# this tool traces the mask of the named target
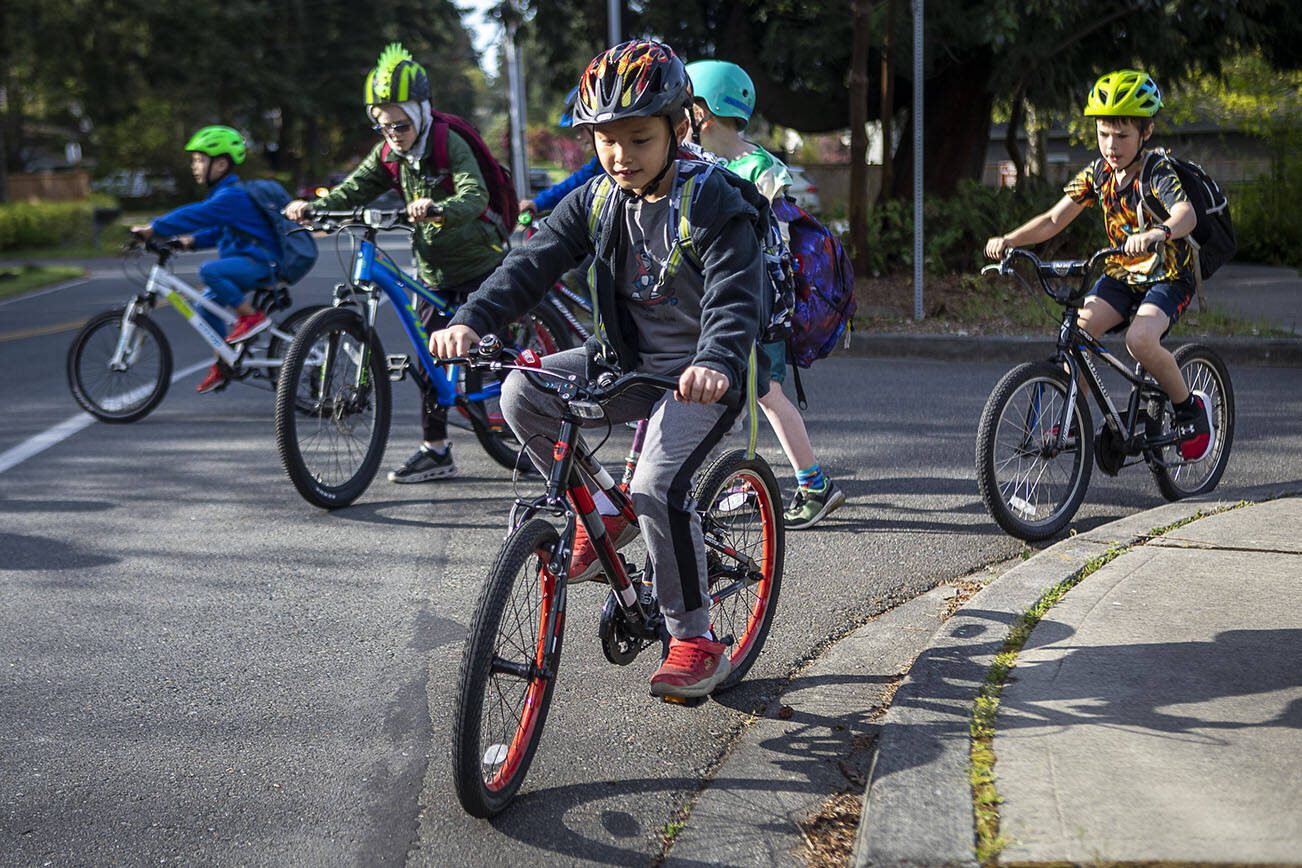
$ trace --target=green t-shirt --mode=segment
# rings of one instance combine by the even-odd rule
[[[792,183],[791,175],[783,163],[759,145],[755,149],[727,163],[727,167],[736,174],[754,183],[761,193],[771,201]]]

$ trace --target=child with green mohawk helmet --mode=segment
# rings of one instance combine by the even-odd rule
[[[791,184],[791,177],[785,165],[766,150],[742,137],[755,108],[756,92],[752,79],[739,65],[721,60],[698,60],[686,66],[694,92],[694,111],[703,149],[725,160],[728,169],[754,184],[771,202]],[[846,495],[824,472],[816,458],[801,413],[781,389],[786,376],[786,342],[760,345],[769,359],[771,387],[758,401],[796,474],[797,490],[784,516],[786,529],[798,530],[812,527],[846,502]]]
[[[470,145],[455,130],[448,130],[446,144],[448,167],[436,166],[430,140],[434,122],[430,83],[426,71],[401,44],[392,43],[383,50],[365,82],[366,115],[381,139],[350,175],[328,193],[313,201],[295,200],[284,211],[289,218],[304,221],[313,210],[339,210],[366,205],[396,185],[404,197],[408,217],[416,226],[411,242],[421,279],[458,305],[497,267],[506,252],[500,236],[490,223],[480,219],[489,203],[489,190]],[[422,398],[422,442],[410,459],[387,475],[391,482],[414,483],[452,477],[457,471],[447,434],[447,409],[438,407],[433,394]],[[414,310],[427,333],[443,328],[447,322],[432,305],[418,297]]]

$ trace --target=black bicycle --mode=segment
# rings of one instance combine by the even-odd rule
[[[567,404],[552,451],[555,458],[542,497],[515,500],[510,517],[511,529],[484,583],[461,662],[453,734],[454,779],[461,805],[473,816],[488,818],[509,805],[523,781],[539,743],[558,673],[565,620],[570,558],[579,521],[592,540],[611,590],[601,612],[599,638],[607,660],[626,666],[650,645],[665,650],[668,638],[654,592],[649,562],[636,569],[616,549],[597,513],[589,486],[600,487],[627,519],[637,524],[625,483],[618,484],[579,440],[580,420],[602,419],[601,403],[639,385],[676,390],[676,379],[657,375],[603,373],[592,382],[514,363],[494,336],[486,336],[468,357],[443,361],[496,372],[520,370],[537,386],[560,396]],[[715,690],[731,688],[744,677],[764,646],[778,600],[784,559],[784,538],[779,487],[770,467],[761,457],[738,450],[720,455],[699,476],[693,489],[706,546],[711,625],[718,639],[728,646],[732,672]],[[625,467],[635,465],[641,441],[636,440]],[[667,698],[690,706],[705,701]]]
[[[1227,465],[1234,434],[1235,407],[1233,390],[1226,365],[1212,349],[1198,344],[1183,344],[1172,352],[1189,388],[1202,396],[1212,415],[1212,445],[1199,460],[1185,461],[1177,449],[1180,437],[1170,399],[1140,364],[1131,368],[1077,325],[1078,311],[1098,269],[1106,259],[1124,252],[1119,248],[1100,249],[1087,260],[1044,262],[1026,249],[1011,248],[1000,263],[982,270],[1012,276],[1034,293],[1034,285],[1013,266],[1018,260],[1029,264],[1043,292],[1063,308],[1055,353],[1049,360],[1019,365],[1000,379],[984,406],[976,440],[976,470],[981,495],[991,516],[1007,533],[1027,541],[1049,538],[1063,529],[1075,514],[1086,493],[1094,462],[1108,476],[1141,461],[1147,464],[1164,498],[1176,500],[1210,492],[1216,487]],[[1133,386],[1124,411],[1117,410],[1094,362],[1102,359]],[[1077,385],[1083,381],[1103,415],[1103,425],[1095,432],[1089,402]]]

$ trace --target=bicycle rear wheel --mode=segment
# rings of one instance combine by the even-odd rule
[[[328,308],[327,305],[308,305],[291,313],[278,323],[279,330],[289,333],[291,336],[297,333],[307,320],[317,313]],[[283,359],[292,340],[286,341],[274,335],[269,335],[266,347],[265,356],[266,360],[279,360],[283,364]],[[279,375],[280,367],[267,368],[267,375],[271,382],[272,388],[276,387]]]
[[[1183,463],[1176,447],[1167,447],[1150,462],[1150,469],[1163,496],[1173,501],[1214,491],[1227,466],[1235,428],[1235,398],[1227,367],[1219,356],[1207,346],[1192,344],[1179,347],[1173,353],[1182,375],[1191,390],[1205,394],[1212,417],[1213,447],[1200,461]],[[1151,437],[1168,433],[1174,421],[1168,400],[1159,408],[1149,407],[1150,424],[1147,433]],[[1174,466],[1157,463],[1170,461]]]
[[[549,708],[561,654],[563,614],[560,596],[564,590],[549,566],[559,538],[555,529],[545,520],[535,518],[520,526],[507,538],[481,592],[461,664],[452,737],[455,788],[463,808],[475,817],[491,817],[510,804],[522,783],[539,744]]]
[[[712,628],[720,641],[730,640],[731,675],[716,689],[726,689],[740,682],[757,658],[770,630],[779,595],[784,562],[785,543],[779,486],[769,465],[760,457],[747,458],[744,450],[736,450],[719,456],[701,475],[694,491],[706,545]]]
[[[110,361],[117,350],[125,309],[118,308],[95,315],[78,332],[69,348],[66,364],[67,379],[74,399],[87,412],[101,421],[112,423],[129,423],[141,419],[158,406],[170,387],[173,362],[169,343],[157,325],[146,314],[137,314],[131,319],[135,329],[119,367],[110,367]]]
[[[500,337],[506,346],[518,349],[531,348],[541,356],[576,347],[579,342],[558,313],[543,304],[512,324]],[[472,420],[475,434],[487,454],[502,467],[533,472],[533,466],[528,460],[519,457],[520,444],[504,420],[497,395],[475,402],[468,412],[479,418]],[[481,370],[469,370],[462,368],[460,386],[461,394],[472,394],[482,391],[495,375]]]
[[[1057,428],[1068,393],[1068,374],[1053,362],[1024,363],[1008,372],[996,385],[984,407],[976,440],[976,466],[979,489],[990,515],[1008,534],[1026,541],[1045,539],[1061,531],[1077,512],[1088,486],[1093,464],[1093,424],[1087,402],[1079,394],[1070,418],[1067,442],[1062,451],[1056,450]]]
[[[387,441],[391,414],[391,388],[383,349],[355,311],[330,307],[313,315],[297,332],[286,353],[277,386],[275,422],[277,445],[288,477],[306,501],[330,510],[348,505],[364,492],[376,474]]]

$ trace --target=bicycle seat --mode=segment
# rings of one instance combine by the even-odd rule
[[[284,281],[276,281],[276,282],[255,288],[253,294],[252,305],[257,309],[268,314],[291,307],[293,302],[289,292],[289,284]]]

